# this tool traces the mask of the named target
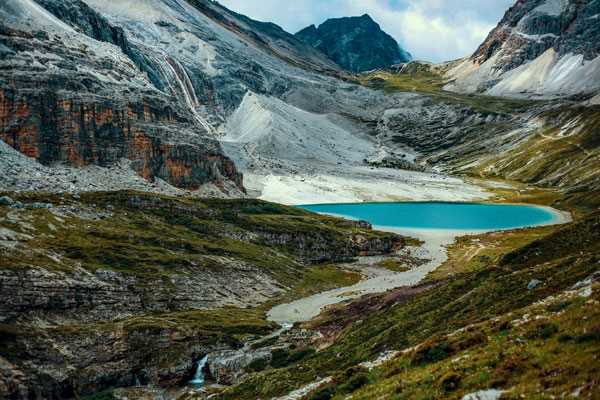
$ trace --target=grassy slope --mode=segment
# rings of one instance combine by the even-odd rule
[[[515,312],[549,296],[558,294],[597,271],[600,257],[600,215],[595,215],[553,232],[541,232],[537,240],[531,241],[532,237],[524,237],[525,245],[514,242],[517,249],[498,259],[497,263],[490,262],[456,271],[453,277],[445,279],[442,284],[412,298],[391,304],[363,318],[360,324],[353,324],[345,328],[336,343],[318,353],[310,359],[286,368],[264,372],[229,390],[223,398],[249,399],[283,394],[294,388],[323,376],[339,374],[335,390],[345,391],[353,373],[342,374],[348,368],[356,367],[358,363],[376,358],[382,351],[406,349],[427,341],[435,340],[472,324],[491,324],[493,318],[509,318],[508,313]],[[596,342],[591,342],[591,349],[577,350],[572,359],[583,361],[583,367],[572,371],[568,378],[571,385],[584,385],[589,383],[589,369],[586,363],[597,364]],[[410,395],[401,398],[439,398],[439,385],[430,386],[439,377],[428,374],[419,375],[415,368],[423,368],[420,362],[410,367],[407,373],[413,373],[422,378],[413,385],[419,390],[431,386],[430,390],[422,396]],[[465,386],[465,390],[484,389],[494,384],[506,388],[520,383],[516,381],[494,382],[500,377],[488,371],[489,377]],[[560,332],[574,336],[582,334],[582,327],[575,326],[572,321],[557,322]],[[391,374],[385,367],[374,376],[369,375],[367,381],[379,386]],[[477,364],[465,375],[482,374],[487,371]],[[534,290],[526,289],[532,278],[544,282]],[[540,365],[533,363],[524,365],[525,372],[532,374]],[[562,383],[557,381],[555,388],[550,381],[548,390],[560,390]],[[361,395],[369,399],[370,388],[376,390],[374,386],[365,388]],[[549,366],[567,356],[562,353],[557,360],[549,361]],[[572,312],[585,313],[587,309],[577,309]],[[574,347],[565,347],[565,352],[569,354]],[[496,357],[511,359],[497,352]],[[533,383],[522,390],[531,390]],[[490,355],[494,352],[491,348],[486,350]],[[579,302],[573,307],[584,307]],[[398,391],[394,396],[402,396]]]
[[[82,195],[81,200],[42,195],[22,195],[19,199],[27,203],[35,201],[50,201],[66,210],[74,208],[78,214],[59,219],[49,210],[24,210],[17,213],[22,223],[12,222],[6,215],[16,212],[0,206],[0,226],[31,236],[13,250],[3,250],[3,256],[0,260],[0,268],[27,268],[31,266],[68,271],[80,266],[91,271],[101,268],[111,269],[151,280],[167,278],[172,274],[195,269],[218,269],[223,267],[215,256],[232,258],[263,269],[271,274],[283,284],[292,284],[300,277],[301,261],[310,256],[313,246],[316,252],[322,247],[333,249],[347,247],[350,236],[357,234],[370,238],[390,237],[389,234],[356,228],[339,219],[321,216],[297,209],[254,200],[202,200],[180,199],[135,193],[121,192]],[[285,243],[272,246],[262,238],[261,234],[270,235],[289,235],[293,238],[306,236],[305,248]],[[102,216],[96,220],[84,218],[87,212]]]
[[[423,344],[415,350],[401,355],[367,375],[369,384],[354,394],[352,399],[432,399],[437,398],[458,399],[467,394],[491,388],[508,389],[502,399],[539,399],[565,396],[574,393],[579,393],[580,398],[593,398],[599,391],[597,377],[600,372],[600,324],[600,285],[596,285],[592,298],[582,297],[578,292],[561,295],[538,304],[521,309],[500,318],[471,326],[450,336],[437,337]]]
[[[568,206],[587,205],[594,208],[600,206],[600,135],[600,107],[567,107],[547,113],[541,116],[547,120],[546,125],[524,143],[502,154],[491,157],[479,165],[469,170],[471,174],[487,178],[500,177],[532,184],[541,184],[547,187],[565,187],[569,189],[564,201]]]

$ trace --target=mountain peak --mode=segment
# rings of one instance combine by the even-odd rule
[[[600,13],[600,2],[572,0],[521,0],[508,10],[498,25],[488,36],[472,56],[451,72],[454,81],[447,89],[465,92],[480,92],[500,96],[537,96],[548,97],[597,91],[599,86],[600,71],[597,66],[600,62],[600,25],[597,20]]]
[[[339,65],[349,71],[360,72],[387,67],[391,65],[409,61],[411,57],[409,53],[402,49],[393,37],[383,31],[378,23],[372,19],[370,15],[366,13],[360,16],[333,18],[327,20],[317,27],[313,25],[306,27],[297,33],[296,37],[319,50],[325,54]]]

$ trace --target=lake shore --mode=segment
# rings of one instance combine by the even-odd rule
[[[481,234],[497,231],[499,229],[440,229],[398,228],[374,225],[374,229],[397,233],[401,235],[418,239],[423,242],[421,246],[407,248],[413,257],[429,260],[417,267],[404,272],[395,272],[370,264],[368,258],[363,258],[361,267],[357,267],[367,278],[354,285],[320,293],[285,304],[278,305],[270,310],[268,314],[268,320],[281,325],[307,321],[317,316],[328,306],[355,299],[370,294],[380,293],[406,286],[413,286],[424,280],[428,274],[434,271],[448,259],[447,247],[455,242],[458,237]],[[550,207],[538,206],[554,216],[550,221],[537,224],[534,226],[542,226],[562,224],[573,221],[570,213],[557,210]],[[338,213],[338,217],[349,218]]]

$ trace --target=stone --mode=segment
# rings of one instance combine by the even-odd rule
[[[25,206],[22,202],[18,201],[16,201],[12,204],[11,203],[10,208],[17,209],[21,209],[25,208]]]
[[[28,208],[35,209],[49,209],[53,208],[53,205],[51,203],[47,203],[35,202],[28,205],[27,206]]]
[[[533,290],[535,289],[543,283],[543,282],[537,279],[532,279],[527,286],[528,290]]]
[[[12,206],[15,202],[13,199],[7,196],[3,196],[1,197],[0,198],[0,206]]]

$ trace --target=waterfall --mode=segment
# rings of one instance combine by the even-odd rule
[[[210,133],[214,133],[212,126],[198,113],[197,108],[199,106],[199,102],[190,78],[184,66],[177,60],[168,56],[165,56],[166,64],[171,71],[179,88],[183,95],[186,105],[188,106],[197,122],[205,128]]]
[[[205,381],[204,373],[204,369],[208,361],[208,355],[206,355],[206,356],[197,362],[197,367],[196,372],[193,378],[189,383],[191,385],[197,387],[201,387],[204,385]]]

